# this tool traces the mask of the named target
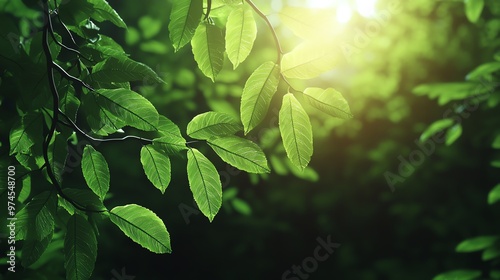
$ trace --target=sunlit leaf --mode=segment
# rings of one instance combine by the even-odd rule
[[[331,9],[310,9],[302,7],[285,6],[279,13],[280,18],[285,26],[291,29],[299,37],[308,39],[323,36],[331,31],[331,27],[327,23],[333,23],[333,19],[335,16],[335,11]]]
[[[153,139],[153,145],[155,145],[169,154],[177,154],[182,151],[187,149],[186,142],[182,137],[163,136],[163,137]]]
[[[170,136],[178,138],[183,138],[181,132],[179,128],[176,124],[166,117],[160,114],[159,119],[158,125],[157,127],[157,131],[163,136]]]
[[[82,160],[81,164],[83,175],[87,184],[91,190],[103,200],[107,193],[109,189],[110,180],[109,169],[106,161],[104,157],[101,153],[97,151],[91,146],[87,144],[83,151]]]
[[[228,136],[224,137],[218,138],[208,140],[208,143],[219,156],[227,163],[241,170],[251,173],[269,173],[270,171],[265,154],[258,145],[249,140],[234,136]]]
[[[232,135],[243,129],[241,123],[230,115],[224,113],[214,112],[207,112],[196,116],[188,123],[187,128],[187,134],[192,138],[205,140],[217,136],[221,136]]]
[[[144,170],[147,177],[152,184],[163,193],[164,193],[170,182],[171,178],[171,166],[169,157],[162,152],[157,149],[152,145],[146,145],[141,148],[140,160],[142,164]]]
[[[493,204],[500,200],[500,184],[498,184],[489,192],[488,199],[488,204]]]
[[[342,95],[342,94],[335,90],[330,88],[329,89],[313,88],[307,88],[304,92],[305,99],[309,104],[323,112],[335,117],[346,119],[352,118],[352,115],[349,106],[347,102]]]
[[[476,96],[490,91],[494,88],[487,84],[480,82],[457,82],[455,83],[442,83],[426,84],[422,84],[418,86],[413,89],[413,93],[417,95],[426,95],[432,98],[438,98],[439,104],[444,105],[451,101],[456,100],[460,100],[465,99],[469,97]]]
[[[478,236],[480,237],[471,238],[463,241],[457,245],[456,250],[458,252],[474,252],[476,251],[483,250],[492,246],[498,240],[498,236]]]
[[[198,25],[199,25],[202,16],[203,10],[203,0],[177,0],[173,1],[173,5],[172,10],[170,16],[170,22],[168,27],[170,34],[170,39],[174,47],[175,51],[177,51],[189,42],[192,38]]]
[[[135,242],[152,252],[160,254],[167,253],[171,253],[170,236],[162,220],[152,211],[144,207],[134,204],[131,204],[123,206],[117,206],[110,211],[110,220],[116,225],[129,237]]]
[[[433,280],[451,280],[449,279],[458,280],[472,280],[476,279],[481,276],[481,271],[475,270],[455,270],[440,274],[433,278]]]
[[[483,251],[482,258],[483,261],[487,261],[500,257],[500,248],[496,247],[490,247]]]
[[[279,126],[283,141],[284,146],[288,157],[294,165],[302,169],[306,168],[310,160],[313,153],[313,142],[312,127],[308,115],[294,96],[290,92],[283,97],[283,102],[279,114]]]
[[[97,240],[94,231],[89,223],[85,218],[78,214],[74,214],[68,221],[66,235],[64,241],[64,247],[65,261],[64,266],[66,270],[66,279],[76,280],[85,279],[89,279],[92,274],[97,256]]]
[[[256,127],[265,117],[269,108],[272,97],[276,92],[278,87],[280,75],[279,70],[279,66],[272,62],[266,62],[255,70],[246,82],[242,95],[240,108],[241,118],[244,128],[246,134]]]
[[[93,9],[92,18],[96,20],[97,21],[101,22],[105,20],[109,20],[110,21],[115,25],[122,28],[127,28],[126,24],[125,23],[115,10],[109,5],[107,1],[103,0],[89,0],[87,1],[93,5]]]
[[[219,175],[215,167],[202,153],[192,147],[188,152],[188,156],[187,169],[189,185],[196,203],[203,214],[208,218],[211,223],[222,205],[222,186]]]
[[[142,16],[139,20],[138,24],[142,32],[144,38],[146,39],[150,39],[152,38],[159,33],[162,26],[162,24],[161,20],[157,19],[154,18],[146,15],[147,16]]]
[[[487,63],[481,64],[481,65],[477,67],[466,76],[467,81],[468,80],[479,80],[479,81],[483,78],[491,76],[494,73],[499,71],[500,69],[500,62],[489,62]]]
[[[448,146],[452,144],[461,136],[462,132],[462,128],[461,124],[455,124],[455,125],[448,129],[448,130],[446,134],[446,139],[445,144]]]
[[[243,215],[247,216],[251,215],[252,211],[252,210],[249,204],[245,201],[238,198],[233,198],[235,199],[231,200],[232,205],[236,211]]]
[[[340,60],[338,52],[328,44],[324,42],[306,41],[298,46],[290,52],[285,54],[282,59],[281,66],[281,71],[284,76],[288,78],[307,79],[315,78],[316,77],[323,73],[333,69]]]
[[[147,99],[135,92],[125,89],[101,89],[93,92],[97,97],[97,103],[117,117],[125,121],[127,125],[146,131],[156,130],[159,120],[159,115],[155,108]]]
[[[423,142],[427,141],[429,139],[437,133],[452,126],[454,123],[452,119],[451,119],[445,118],[447,119],[442,119],[434,122],[430,125],[428,127],[422,134],[420,137],[420,141]]]
[[[235,69],[247,58],[251,51],[257,35],[257,27],[253,15],[253,11],[245,6],[241,6],[231,11],[226,24],[226,49],[229,59],[232,63]]]
[[[492,148],[495,149],[500,149],[500,134],[499,134],[497,135],[496,135],[491,145]]]
[[[194,56],[199,68],[205,76],[210,77],[213,82],[222,68],[224,60],[224,35],[221,29],[213,25],[203,22],[197,28],[191,42]]]
[[[484,7],[484,0],[464,0],[465,4],[465,11],[466,15],[470,22],[476,23],[480,17],[483,9]]]
[[[102,101],[97,94],[87,94],[82,97],[82,108],[85,113],[87,122],[91,129],[94,134],[104,136],[115,133],[126,125],[124,120],[116,116],[106,108],[110,105],[109,102],[102,102]]]

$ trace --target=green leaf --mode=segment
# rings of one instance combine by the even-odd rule
[[[476,279],[481,276],[481,271],[475,270],[455,270],[440,274],[433,278],[433,280],[452,280],[450,279],[457,280],[471,280]]]
[[[117,206],[110,211],[110,220],[116,225],[130,238],[135,242],[152,252],[160,254],[165,253],[171,253],[170,236],[163,222],[155,213],[148,209],[135,204],[131,204],[123,206]]]
[[[41,114],[27,114],[22,117],[21,121],[14,125],[10,132],[9,138],[10,142],[10,150],[9,155],[12,155],[16,153],[28,152],[38,139],[42,137],[42,128],[43,126],[42,121]]]
[[[492,269],[493,270],[490,270],[489,276],[493,279],[500,279],[500,270],[496,270]]]
[[[302,170],[291,162],[290,160],[285,160],[285,164],[295,177],[302,179],[306,181],[314,182],[318,182],[319,180],[319,175],[314,169],[309,166]]]
[[[234,69],[247,58],[251,51],[257,35],[257,27],[253,15],[253,11],[244,5],[243,5],[231,11],[226,24],[226,35],[225,39],[226,43],[226,50],[229,60],[232,62]]]
[[[304,92],[305,99],[310,105],[331,116],[346,119],[352,118],[352,115],[349,106],[347,102],[344,98],[341,93],[331,88],[327,89],[315,88],[307,88]]]
[[[56,211],[57,200],[55,194],[49,191],[45,191],[33,197],[27,205],[16,214],[17,221],[16,222],[16,240],[35,240],[40,241],[46,237],[54,231],[54,215]]]
[[[466,77],[467,80],[477,80],[481,81],[482,78],[491,77],[491,75],[500,70],[500,62],[490,62],[482,64],[469,73]]]
[[[301,44],[291,51],[283,56],[281,64],[281,71],[284,76],[288,78],[307,79],[315,78],[321,74],[334,68],[340,59],[337,51],[334,50],[333,47],[323,42],[308,41]]]
[[[114,115],[102,105],[109,106],[109,102],[102,102],[102,99],[99,99],[97,94],[91,93],[82,96],[82,107],[86,115],[87,121],[93,133],[98,135],[105,136],[115,133],[126,125],[124,120]]]
[[[108,165],[104,157],[101,153],[97,151],[90,145],[86,145],[83,151],[82,160],[81,165],[84,178],[89,187],[102,201],[105,197],[109,189],[110,181],[110,177]]]
[[[177,0],[173,1],[173,5],[172,10],[170,16],[170,22],[168,28],[170,33],[169,35],[175,51],[177,51],[185,45],[192,39],[196,29],[198,27],[203,11],[203,0]]]
[[[500,257],[500,248],[494,247],[490,247],[483,251],[482,258],[483,261],[487,261]]]
[[[309,9],[302,7],[298,7],[286,6],[279,12],[279,16],[284,25],[293,31],[295,35],[305,39],[309,39],[321,36],[325,36],[325,34],[331,34],[331,27],[328,23],[332,23],[332,18],[335,12],[330,9]]]
[[[215,216],[219,210],[222,204],[222,186],[219,175],[215,167],[202,153],[192,147],[188,152],[187,172],[189,184],[195,200],[202,213],[212,222]]]
[[[69,220],[67,226],[67,230],[64,242],[65,261],[64,266],[66,270],[66,279],[72,280],[89,279],[92,274],[97,256],[97,240],[94,231],[89,223],[85,218],[78,214],[74,214]]]
[[[265,62],[254,71],[246,82],[242,95],[240,108],[241,118],[244,127],[245,135],[253,129],[265,118],[272,98],[278,87],[280,77],[279,66],[273,62]]]
[[[464,0],[465,4],[465,12],[467,17],[470,22],[475,23],[477,22],[481,15],[482,11],[484,7],[484,0]]]
[[[497,134],[494,139],[491,145],[492,148],[495,149],[500,149],[500,134]]]
[[[461,124],[458,123],[456,124],[450,128],[448,130],[446,134],[446,145],[449,146],[452,144],[461,136],[462,132],[462,128]]]
[[[500,200],[500,184],[498,184],[489,192],[488,199],[488,204],[493,204]]]
[[[302,169],[306,168],[310,160],[313,153],[313,140],[312,127],[308,115],[294,96],[290,92],[283,97],[283,102],[279,114],[279,126],[283,141],[284,146],[288,157],[294,165]]]
[[[103,21],[108,20],[118,27],[124,28],[126,29],[127,27],[125,23],[115,10],[109,5],[107,1],[103,0],[89,0],[87,1],[93,5],[93,9],[92,18],[99,22]]]
[[[170,182],[171,178],[171,165],[169,157],[155,148],[153,145],[144,145],[141,150],[140,160],[142,164],[144,170],[147,177],[156,188],[160,190],[163,195]]]
[[[166,152],[167,153],[171,155],[173,154],[177,154],[182,151],[187,150],[186,142],[182,137],[162,136],[164,137],[157,138],[153,140],[153,145],[155,145]]]
[[[21,264],[26,268],[30,266],[36,262],[44,252],[51,241],[53,236],[52,232],[40,241],[34,239],[32,240],[28,240],[24,241],[22,249],[22,260]]]
[[[90,43],[84,45],[80,48],[80,52],[88,58],[94,60],[92,61],[100,62],[104,60],[109,57],[114,57],[118,58],[122,57],[126,57],[127,55],[121,46],[111,38],[101,34],[100,33],[98,42]],[[129,27],[127,34],[132,30]]]
[[[148,131],[156,130],[159,120],[159,115],[155,108],[147,99],[135,92],[125,89],[101,89],[93,92],[97,97],[97,103],[104,108],[120,119],[126,122],[127,125],[143,130]]]
[[[94,192],[87,188],[85,189],[65,188],[61,191],[63,191],[64,195],[81,206],[87,209],[95,211],[105,211],[108,209],[104,205],[100,197],[95,194]],[[59,199],[59,203],[64,204],[69,213],[72,214],[75,212],[74,206],[65,199]]]
[[[134,81],[141,81],[146,84],[151,82],[160,83],[164,83],[164,81],[148,66],[144,64],[122,56],[123,57],[110,57],[103,61],[96,64],[93,68],[92,74],[89,77],[88,81],[95,82],[112,83],[120,83]]]
[[[427,141],[429,139],[438,132],[448,128],[454,124],[453,120],[448,118],[446,119],[442,119],[434,122],[424,131],[420,137],[420,141],[423,142]]]
[[[56,131],[53,136],[49,144],[48,151],[47,150],[50,167],[58,183],[62,183],[62,177],[66,164],[66,159],[68,155],[68,149],[67,138],[60,133]]]
[[[480,236],[478,237],[472,238],[465,240],[458,244],[456,248],[456,252],[473,252],[485,249],[490,247],[498,240],[498,236]]]
[[[76,121],[76,120],[78,109],[80,105],[80,100],[75,96],[75,92],[74,88],[70,85],[69,84],[65,91],[60,100],[61,111],[65,113],[68,117],[74,121]]]
[[[148,16],[142,16],[139,20],[138,24],[142,32],[144,38],[146,39],[150,39],[152,38],[160,32],[162,25],[162,24],[161,20]]]
[[[438,104],[443,105],[454,100],[460,100],[465,99],[469,97],[478,95],[486,93],[491,91],[492,87],[488,85],[481,82],[458,82],[454,83],[446,83],[424,84],[420,85],[413,89],[413,93],[417,95],[426,95],[432,98],[438,98]]]
[[[234,136],[228,136],[209,140],[208,143],[217,154],[227,163],[241,170],[251,173],[269,173],[270,171],[265,154],[258,145],[249,140]]]
[[[26,174],[21,180],[21,190],[20,190],[17,198],[19,202],[24,203],[31,193],[31,186],[32,188],[31,180],[31,176],[30,174]]]
[[[223,136],[232,135],[237,132],[242,130],[242,126],[240,122],[236,120],[230,115],[224,113],[214,112],[207,112],[196,116],[188,123],[187,128],[187,134],[191,137],[197,139],[204,140],[218,136]]]
[[[160,114],[159,119],[158,125],[157,127],[157,131],[163,136],[170,136],[178,138],[182,138],[184,140],[182,136],[181,132],[179,128],[176,124],[166,117]]]
[[[194,58],[203,74],[214,81],[218,74],[222,70],[224,59],[224,36],[223,31],[214,25],[203,22],[197,28],[191,42]]]
[[[250,216],[252,212],[252,210],[249,204],[243,200],[242,200],[238,198],[234,198],[231,202],[235,210],[241,214],[246,216]]]

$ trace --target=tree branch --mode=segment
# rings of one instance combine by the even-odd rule
[[[43,146],[43,154],[45,165],[47,168],[47,173],[57,191],[59,196],[71,203],[75,208],[82,211],[98,213],[104,212],[106,211],[99,211],[88,209],[82,206],[63,193],[61,186],[60,186],[52,169],[48,155],[48,151],[51,139],[52,139],[55,133],[57,124],[59,120],[59,94],[55,84],[54,73],[54,68],[57,68],[55,63],[53,61],[52,55],[50,51],[49,40],[49,32],[53,32],[52,25],[48,3],[48,0],[44,0],[42,4],[46,21],[46,23],[43,29],[43,49],[46,60],[47,72],[49,85],[52,95],[53,103],[52,101],[53,112],[52,121]],[[59,68],[65,72],[60,66]]]

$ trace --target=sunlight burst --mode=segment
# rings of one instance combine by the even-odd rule
[[[376,4],[377,0],[341,0],[335,1],[313,0],[307,0],[307,6],[311,8],[336,8],[336,20],[340,23],[347,23],[351,18],[354,12],[356,12],[365,18],[372,17],[376,15]]]

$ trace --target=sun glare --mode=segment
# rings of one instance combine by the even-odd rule
[[[376,4],[377,0],[333,0],[329,1],[319,0],[307,0],[307,5],[311,8],[336,8],[336,20],[340,23],[347,23],[355,12],[366,18],[372,17],[376,15]]]

